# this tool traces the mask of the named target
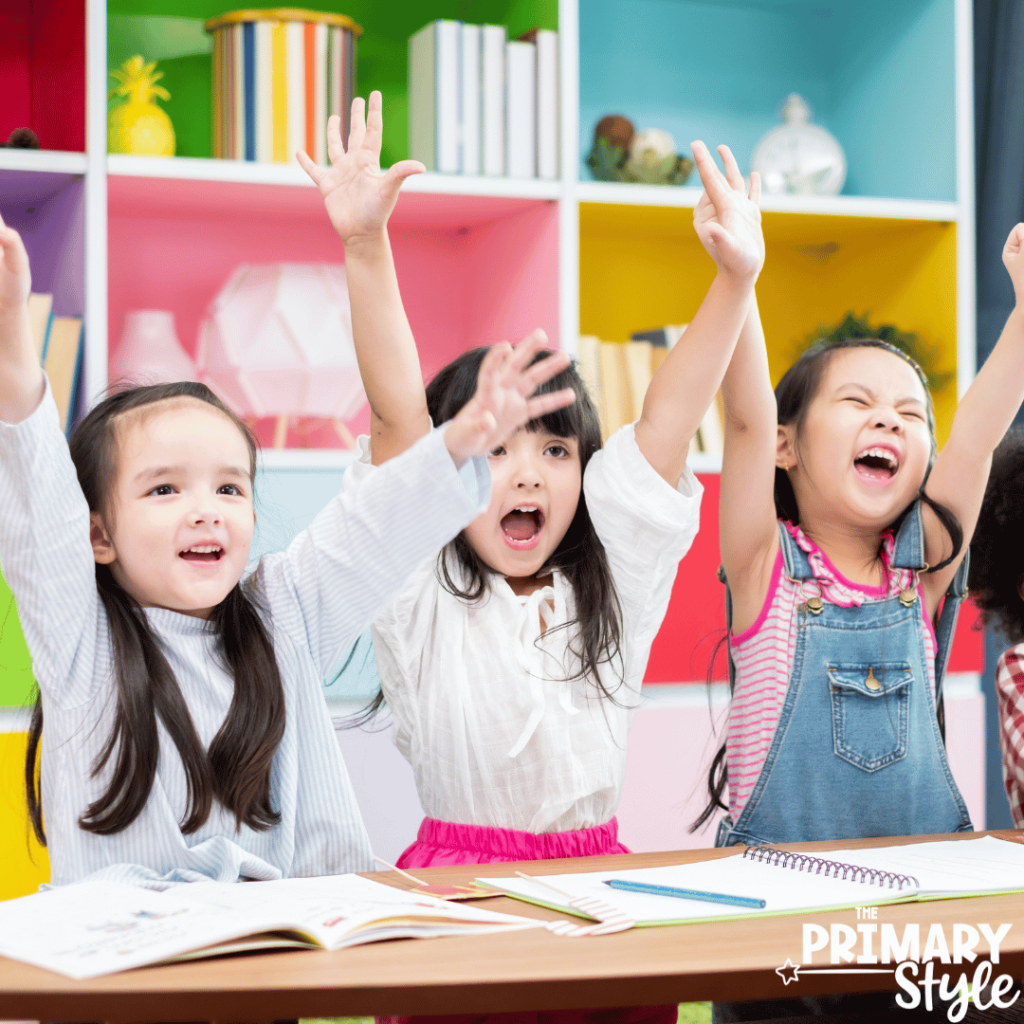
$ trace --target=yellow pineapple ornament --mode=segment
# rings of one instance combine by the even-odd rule
[[[165,88],[154,84],[163,76],[162,72],[154,73],[156,62],[145,63],[141,56],[137,55],[125,61],[118,70],[111,71],[110,75],[120,83],[108,95],[124,97],[125,101],[114,106],[108,111],[108,152],[114,153],[161,156],[173,156],[175,152],[175,135],[172,123],[166,112],[154,102],[154,96],[166,100],[171,97]]]

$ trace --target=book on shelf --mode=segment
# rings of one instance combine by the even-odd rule
[[[686,328],[687,324],[672,324],[652,329],[633,332],[630,337],[630,341],[646,341],[651,343],[653,372],[657,372],[657,370],[663,362],[667,353],[676,343]]]
[[[724,415],[720,391],[704,414],[691,444],[691,453],[698,452],[721,456],[724,448]],[[657,371],[667,355],[668,351],[675,345],[685,330],[687,324],[674,324],[652,329],[633,332],[630,339],[632,343],[647,343],[651,345],[651,359],[652,373]]]
[[[535,45],[535,106],[537,178],[549,180],[557,179],[559,175],[559,113],[558,34],[551,30],[535,28],[517,38]]]
[[[42,365],[47,376],[60,416],[61,426],[65,433],[69,432],[81,366],[83,342],[83,322],[81,316],[52,317]]]
[[[52,319],[53,295],[48,293],[30,293],[28,300],[29,316],[36,352],[41,363],[44,357]]]
[[[509,178],[525,179],[537,177],[536,61],[536,48],[533,43],[520,40],[508,40],[506,47],[506,101],[505,105],[506,125],[506,172]]]
[[[949,840],[853,850],[836,848],[800,855],[768,847],[748,847],[743,851],[709,861],[636,869],[607,868],[596,872],[538,875],[538,883],[519,877],[490,877],[480,880],[520,899],[578,916],[588,916],[569,903],[596,898],[642,925],[668,925],[892,904],[959,897],[1024,892],[1024,845],[988,836],[979,839]],[[652,886],[703,895],[703,899],[614,888],[606,884],[612,879],[632,885]],[[756,908],[708,900],[714,895],[765,904]]]
[[[505,172],[505,53],[507,33],[504,25],[481,25],[480,76],[481,150],[482,174],[489,176],[503,176]]]
[[[481,26],[463,22],[461,29],[460,52],[460,104],[461,158],[460,169],[463,174],[478,176],[481,172]]]
[[[600,339],[593,335],[580,335],[578,342],[576,365],[577,371],[586,388],[590,398],[603,422],[601,411],[601,382],[599,358]]]
[[[461,168],[461,136],[460,85],[462,26],[458,21],[442,19],[427,24],[409,39],[408,54],[409,156],[424,163],[427,170],[444,173],[458,173]]]
[[[578,351],[578,369],[597,408],[602,427],[602,436],[605,440],[624,424],[636,421],[641,415],[647,390],[654,375],[662,364],[670,347],[675,344],[687,325],[669,325],[655,330],[634,332],[628,342],[608,342],[591,335],[580,336]],[[690,448],[691,453],[698,450],[698,432]]]
[[[429,171],[556,180],[559,174],[559,99],[558,34],[538,27],[511,41],[504,26],[470,24],[444,19],[431,22],[410,37],[408,47],[409,157],[422,161]]]
[[[629,395],[630,421],[638,420],[643,410],[644,400],[653,375],[653,347],[650,342],[630,340],[624,346],[625,377]]]
[[[602,429],[602,438],[605,440],[623,425],[632,421],[632,400],[628,380],[628,362],[626,358],[626,343],[618,342],[610,342],[602,340],[599,345],[598,358],[601,392],[600,410]]]
[[[261,882],[181,884],[160,892],[108,880],[79,882],[0,903],[0,954],[75,978],[88,978],[146,965],[252,950],[287,948],[335,949],[389,939],[489,933],[542,926],[542,922],[494,912],[400,890],[354,874]]]

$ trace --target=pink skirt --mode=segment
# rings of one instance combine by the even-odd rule
[[[617,840],[617,822],[615,818],[600,826],[568,832],[539,834],[491,827],[451,823],[425,817],[418,831],[417,840],[403,852],[397,863],[402,868],[566,858],[607,854],[622,854],[631,852]]]
[[[601,826],[568,832],[539,834],[489,827],[451,823],[425,818],[418,831],[417,840],[404,851],[397,863],[403,868],[551,859],[631,852],[617,840],[617,822],[614,818]],[[679,1007],[671,1005],[618,1008],[432,1016],[428,1017],[377,1017],[378,1024],[675,1024]]]

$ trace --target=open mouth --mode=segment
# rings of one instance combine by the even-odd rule
[[[224,549],[217,545],[198,545],[185,550],[179,553],[179,557],[191,562],[217,562],[224,556]]]
[[[854,463],[858,473],[861,477],[871,481],[889,481],[899,469],[899,460],[896,454],[891,449],[883,447],[870,447],[855,458]]]
[[[539,536],[544,524],[544,514],[538,507],[530,505],[524,505],[514,509],[501,519],[501,528],[506,539],[512,546],[523,546],[530,545]]]

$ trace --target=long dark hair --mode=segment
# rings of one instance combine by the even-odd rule
[[[1024,578],[1024,503],[1020,500],[1024,489],[1024,429],[1016,427],[1010,430],[994,451],[989,479],[972,540],[968,588],[985,625],[1000,630],[1009,644],[1024,642],[1024,600],[1021,595]]]
[[[842,338],[835,341],[821,341],[809,347],[782,377],[775,389],[778,425],[795,425],[798,438],[803,427],[812,401],[819,391],[824,375],[833,356],[838,350],[871,347],[888,352],[904,360],[915,372],[921,382],[926,398],[927,415],[931,441],[931,453],[928,469],[929,473],[937,452],[934,406],[925,373],[916,361],[900,349],[882,340],[871,338]],[[701,827],[717,809],[727,809],[722,799],[727,782],[726,744],[722,743],[709,768],[708,783],[709,802],[690,828],[691,833]],[[949,565],[957,556],[963,545],[963,530],[958,518],[948,507],[930,498],[925,491],[927,472],[916,497],[931,508],[948,534],[952,544],[952,553],[937,565],[925,568],[924,572],[933,573]],[[787,470],[775,467],[774,500],[777,518],[799,525],[800,520],[799,509]],[[912,501],[887,528],[896,531],[913,505]]]
[[[211,620],[224,665],[235,681],[230,710],[208,750],[204,750],[173,671],[139,604],[117,583],[108,565],[96,564],[96,583],[109,623],[115,672],[116,707],[113,727],[91,769],[96,777],[113,758],[110,786],[79,818],[80,828],[103,836],[125,830],[142,812],[152,789],[160,752],[157,716],[166,728],[181,758],[186,778],[188,800],[181,830],[193,834],[207,821],[215,798],[235,816],[237,825],[265,831],[279,823],[280,815],[271,804],[271,764],[285,727],[284,691],[271,639],[258,611],[254,585],[237,583],[213,613]],[[249,429],[204,384],[183,382],[131,388],[115,392],[89,412],[75,428],[68,445],[89,510],[105,515],[117,468],[116,428],[120,417],[167,400],[192,399],[207,403],[227,416],[240,429],[249,450],[251,475],[255,477],[257,445]],[[37,838],[45,846],[38,761],[43,725],[42,703],[38,694],[32,714],[25,765],[30,820]]]
[[[571,678],[593,679],[602,696],[615,701],[614,691],[601,680],[598,667],[620,659],[621,611],[606,554],[588,512],[585,496],[581,489],[576,512],[562,540],[538,575],[545,575],[556,568],[566,577],[574,596],[577,618],[554,628],[571,630],[569,649],[580,661],[580,671]],[[602,443],[598,414],[574,363],[538,388],[536,395],[571,387],[578,397],[575,403],[527,423],[525,429],[576,440],[582,472]],[[445,423],[457,414],[475,393],[479,368],[488,349],[484,346],[465,352],[436,373],[425,390],[428,408],[433,424]],[[479,557],[462,532],[439,553],[436,572],[444,589],[470,603],[484,596],[494,571]],[[384,705],[383,695],[379,692],[367,708],[350,722],[362,726]],[[534,357],[533,363],[550,355],[543,350]]]

